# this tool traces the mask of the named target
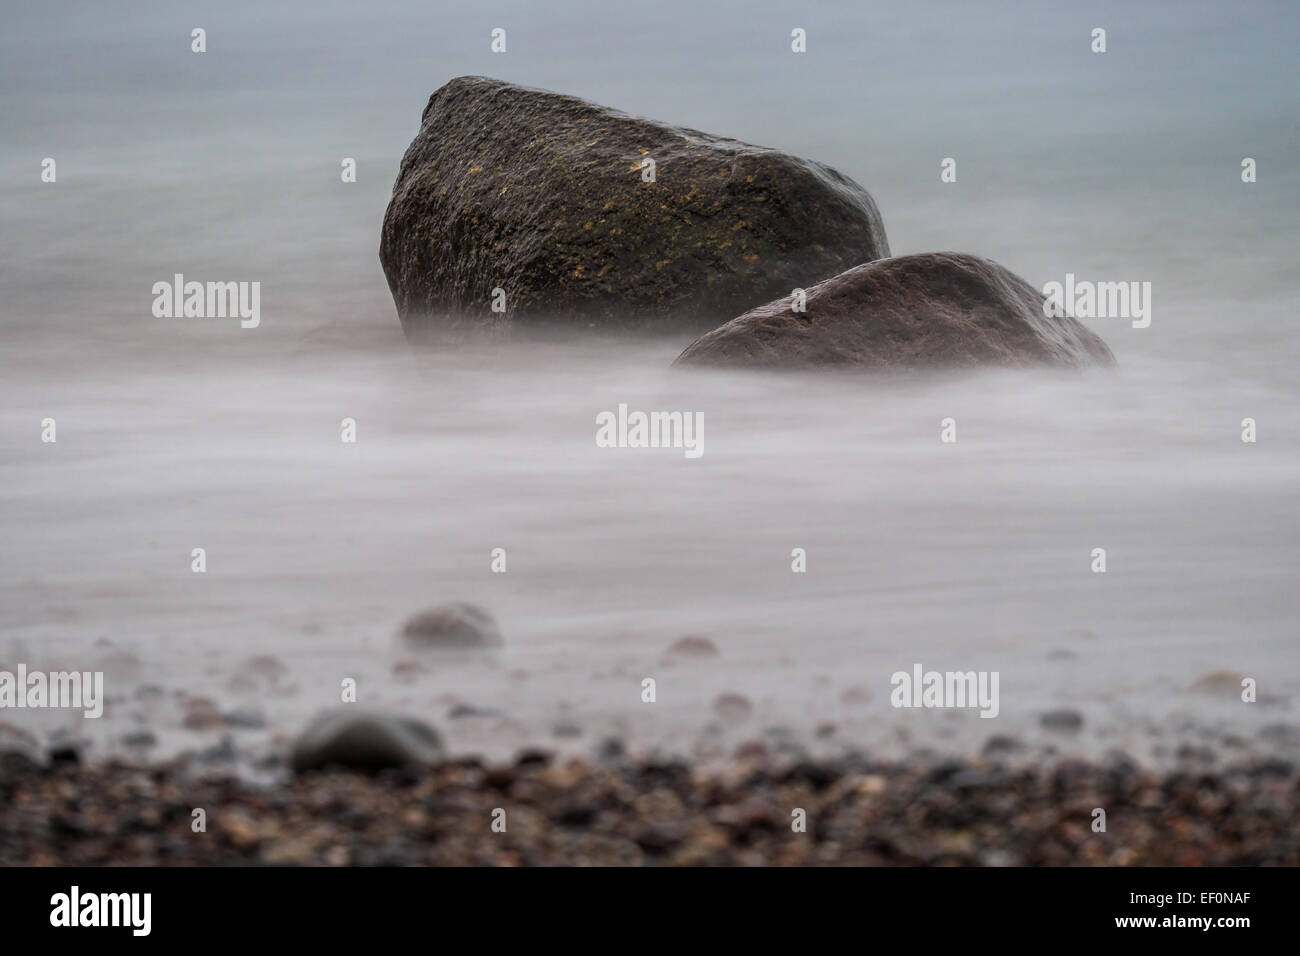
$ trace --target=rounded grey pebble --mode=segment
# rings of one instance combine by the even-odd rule
[[[418,720],[376,712],[355,709],[349,705],[343,705],[343,709],[324,712],[316,717],[294,743],[290,755],[290,764],[295,772],[334,766],[374,772],[390,767],[434,762],[443,756],[443,745],[437,732]]]
[[[459,602],[430,608],[415,614],[406,621],[400,633],[401,640],[410,648],[421,650],[470,650],[502,647],[504,642],[496,622],[489,612],[475,604]]]
[[[1078,731],[1083,726],[1084,718],[1078,711],[1066,709],[1048,711],[1040,717],[1040,725],[1049,730],[1068,732]]]

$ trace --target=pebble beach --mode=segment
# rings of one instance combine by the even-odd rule
[[[0,861],[33,865],[223,866],[228,865],[736,866],[943,865],[966,866],[1240,866],[1300,864],[1300,783],[1294,763],[1275,759],[1204,770],[1149,773],[1120,758],[1099,765],[1073,761],[1017,769],[991,759],[917,759],[901,765],[852,755],[836,761],[741,760],[706,772],[678,759],[630,758],[609,741],[600,756],[559,761],[541,749],[521,752],[513,762],[489,764],[468,758],[369,774],[332,770],[300,774],[277,786],[261,786],[181,760],[152,766],[110,761],[91,768],[60,761],[42,769],[10,757],[0,764]],[[1098,807],[1105,810],[1105,832],[1093,829]]]

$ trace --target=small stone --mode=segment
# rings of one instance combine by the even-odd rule
[[[206,764],[228,764],[235,763],[239,758],[239,754],[230,735],[226,735],[221,738],[220,743],[199,752],[197,756],[200,762]]]
[[[47,755],[49,762],[52,766],[79,766],[81,762],[80,750],[75,744],[63,743],[53,745],[47,749]]]
[[[1200,764],[1212,764],[1216,759],[1216,755],[1211,747],[1205,746],[1200,746],[1189,743],[1183,743],[1175,750],[1175,757],[1181,761]]]
[[[1240,696],[1244,676],[1236,672],[1224,669],[1220,669],[1204,674],[1193,683],[1190,688],[1193,692],[1204,693],[1219,696]]]
[[[571,804],[562,807],[555,817],[556,822],[564,826],[579,827],[587,827],[596,819],[600,810],[599,805],[589,802]]]
[[[418,613],[407,620],[401,631],[401,638],[408,647],[419,650],[470,650],[496,648],[504,643],[496,622],[486,610],[474,604],[461,602],[434,607]]]
[[[487,769],[484,774],[484,784],[489,788],[504,792],[510,787],[515,778],[515,768],[507,766],[495,766]]]
[[[184,704],[184,713],[181,723],[187,729],[200,731],[216,729],[224,725],[224,719],[215,702],[210,698],[202,696],[187,698]]]
[[[277,657],[268,653],[247,657],[237,665],[228,683],[231,690],[249,692],[270,689],[280,689],[280,684],[288,675],[290,669]]]
[[[856,780],[855,789],[860,792],[872,795],[876,795],[884,793],[888,788],[888,782],[886,778],[878,774],[869,774],[860,777]]]
[[[823,789],[839,778],[839,772],[834,765],[802,760],[794,764],[785,771],[783,778],[784,782],[805,782],[809,784],[815,789]]]
[[[544,768],[550,765],[554,756],[550,751],[543,750],[536,748],[528,748],[521,751],[516,758],[515,767],[519,769],[537,768]]]
[[[1078,711],[1067,709],[1059,709],[1044,713],[1040,718],[1040,725],[1047,729],[1060,732],[1075,732],[1081,729],[1085,720]]]
[[[666,650],[665,657],[669,659],[703,659],[720,657],[720,653],[715,643],[707,637],[695,635],[687,635],[677,639]]]
[[[626,747],[623,741],[617,737],[606,737],[599,744],[596,749],[597,758],[603,762],[610,762],[620,760],[626,753]]]
[[[259,838],[256,823],[247,813],[241,810],[232,810],[220,814],[217,821],[221,830],[235,846],[242,848],[251,848],[259,842]]]
[[[1111,748],[1105,755],[1106,768],[1111,775],[1123,779],[1133,777],[1138,771],[1138,763],[1126,752],[1117,748]]]
[[[413,681],[430,671],[422,662],[408,657],[400,659],[394,662],[391,669],[395,678],[405,682]]]
[[[981,752],[987,756],[1015,753],[1024,749],[1023,743],[1015,738],[1005,735],[994,735],[988,739]]]
[[[748,718],[752,713],[752,705],[748,698],[738,693],[722,693],[713,701],[713,711],[724,720],[731,722],[739,722]]]
[[[680,824],[666,821],[651,824],[641,828],[633,839],[646,853],[653,855],[662,855],[684,841],[686,837],[686,830]]]
[[[749,739],[739,744],[734,753],[736,759],[744,761],[763,762],[768,758],[770,752],[766,743],[759,739]]]
[[[490,708],[481,708],[462,703],[454,706],[448,711],[448,719],[456,720],[470,718],[498,718],[504,716],[501,711]]]
[[[334,765],[372,772],[389,767],[433,762],[443,755],[441,739],[433,729],[418,720],[381,713],[356,710],[352,705],[344,705],[344,709],[319,714],[294,743],[289,761],[296,772]]]

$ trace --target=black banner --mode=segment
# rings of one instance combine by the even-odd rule
[[[391,935],[499,930],[583,935],[589,942],[648,932],[713,930],[738,939],[756,931],[851,932],[856,939],[879,941],[903,931],[921,941],[1131,939],[1148,946],[1202,939],[1229,946],[1248,940],[1270,939],[1292,926],[1293,869],[817,869],[639,870],[567,869],[548,872],[477,869],[64,869],[0,870],[7,940],[67,936],[75,929],[83,939],[230,942],[262,940],[329,943]]]

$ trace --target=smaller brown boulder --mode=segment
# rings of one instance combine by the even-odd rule
[[[798,311],[795,293],[751,310],[697,339],[680,355],[675,364],[794,368],[811,366],[946,367],[1049,365],[1073,367],[1114,364],[1113,355],[1102,340],[1072,317],[1052,318],[1044,314],[1044,295],[1020,277],[990,260],[959,253],[929,253],[877,260],[859,265],[804,290],[805,310]]]

